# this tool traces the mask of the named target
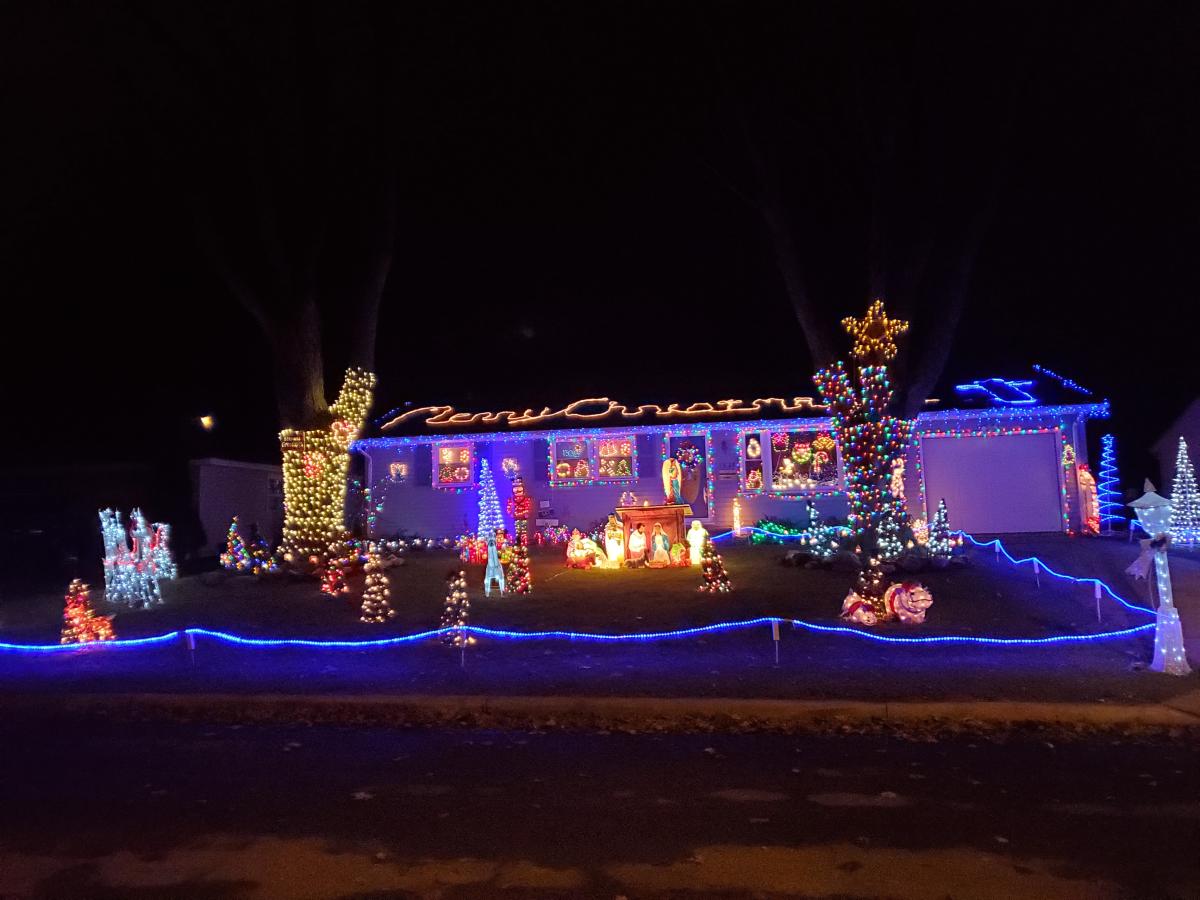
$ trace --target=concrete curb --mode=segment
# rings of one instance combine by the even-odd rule
[[[211,721],[262,724],[325,724],[669,732],[769,731],[786,732],[909,729],[952,732],[995,731],[1018,727],[1072,731],[1200,729],[1200,713],[1187,707],[1200,707],[1196,697],[1186,696],[1177,704],[1052,703],[996,701],[890,702],[755,699],[452,695],[448,696],[337,695],[139,694],[7,695],[0,698],[3,715],[64,716]]]

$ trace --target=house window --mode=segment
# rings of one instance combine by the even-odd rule
[[[630,435],[598,438],[596,442],[598,478],[606,480],[615,480],[632,479],[636,477],[636,440]]]
[[[435,445],[436,467],[433,481],[434,487],[449,488],[468,487],[472,482],[474,466],[473,444],[467,443],[447,443]]]
[[[592,440],[583,438],[558,439],[551,443],[551,452],[552,456],[550,472],[552,484],[570,484],[589,480],[593,478],[592,457]]]
[[[760,491],[764,489],[764,478],[765,474],[761,432],[749,432],[742,435],[741,455],[742,459],[742,485],[744,489],[751,491]]]
[[[836,442],[828,431],[790,431],[786,432],[772,432],[770,436],[770,486],[773,491],[802,491],[836,488],[839,480],[838,459]]]

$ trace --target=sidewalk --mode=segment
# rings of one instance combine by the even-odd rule
[[[252,724],[288,723],[412,727],[454,726],[467,728],[639,732],[735,732],[921,731],[936,733],[982,733],[1027,728],[1066,734],[1154,729],[1200,737],[1200,690],[1193,690],[1169,702],[1139,704],[996,701],[899,702],[701,698],[450,695],[434,696],[251,694],[130,694],[8,695],[0,698],[4,717],[101,717],[107,720],[156,719]]]

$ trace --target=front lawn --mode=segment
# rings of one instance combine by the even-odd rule
[[[824,634],[783,626],[777,666],[769,625],[646,643],[597,643],[584,640],[512,641],[483,637],[463,655],[435,639],[371,649],[245,647],[199,637],[194,655],[179,641],[147,648],[92,650],[46,655],[0,652],[0,682],[7,691],[107,691],[570,695],[902,699],[1152,700],[1191,691],[1198,678],[1176,679],[1141,671],[1152,652],[1151,633],[1097,643],[999,647],[974,644],[889,645],[852,634]],[[468,567],[473,624],[517,631],[560,630],[606,633],[660,631],[773,614],[833,626],[853,575],[782,566],[780,546],[722,548],[735,591],[724,596],[697,593],[697,570],[567,570],[558,551],[533,553],[533,595],[481,597],[482,566]],[[426,631],[439,625],[447,572],[459,568],[456,556],[435,552],[412,555],[406,565],[388,572],[396,618],[382,627],[358,622],[358,582],[346,598],[326,598],[314,582],[211,573],[164,585],[165,604],[152,610],[117,610],[116,628],[123,639],[196,626],[247,636],[364,639]],[[977,549],[968,568],[923,574],[935,598],[926,626],[885,625],[862,634],[1041,637],[1126,628],[1153,620],[1105,598],[1098,623],[1091,586],[1071,585],[1043,575],[1040,589],[1029,566],[1017,568]],[[0,608],[0,640],[51,643],[57,639],[61,598],[32,598]],[[1109,582],[1128,599],[1140,599],[1134,585],[1117,575]],[[1047,549],[1063,550],[1069,539],[1045,538]],[[1129,552],[1113,545],[1114,559]]]

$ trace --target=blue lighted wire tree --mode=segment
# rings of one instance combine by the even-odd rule
[[[1102,449],[1098,472],[1097,488],[1101,528],[1102,532],[1111,532],[1114,522],[1124,521],[1124,516],[1120,514],[1124,509],[1120,495],[1115,436],[1110,433],[1101,437]]]
[[[504,522],[492,472],[489,461],[485,458],[481,463],[479,491],[479,515],[476,536],[482,540],[504,527]]]

